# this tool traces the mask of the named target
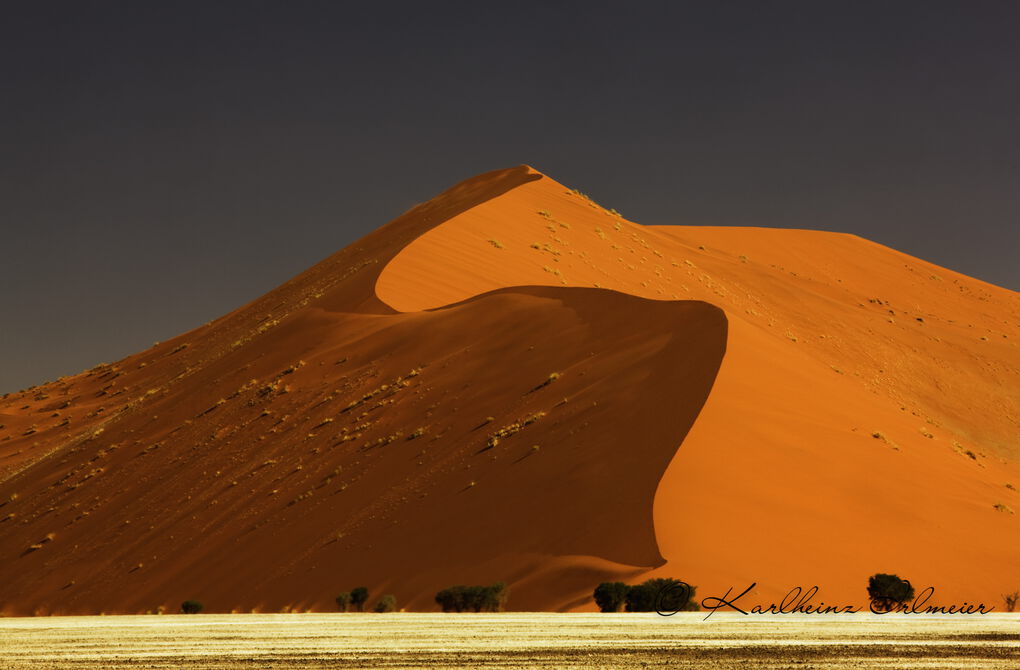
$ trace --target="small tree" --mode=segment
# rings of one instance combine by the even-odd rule
[[[439,604],[443,612],[462,612],[465,608],[464,590],[468,587],[458,585],[441,590],[435,595],[435,601]]]
[[[185,614],[196,614],[202,611],[204,607],[201,602],[194,600],[185,600],[181,606],[181,612]]]
[[[682,581],[671,578],[655,578],[646,581],[638,585],[629,587],[625,595],[626,611],[631,612],[650,612],[654,611],[666,613],[682,611],[694,611],[698,609],[693,600],[696,589]]]
[[[475,585],[465,587],[463,597],[465,609],[476,612],[482,612],[485,596],[485,586]]]
[[[396,612],[396,599],[394,595],[388,594],[382,596],[375,606],[374,611],[379,613]]]
[[[1020,592],[1015,591],[1009,594],[1005,594],[1001,597],[1003,597],[1006,607],[1006,612],[1014,612],[1017,604],[1020,599]]]
[[[364,611],[364,603],[368,600],[369,594],[367,587],[355,587],[350,593],[350,603],[360,612]]]
[[[501,581],[489,586],[484,587],[482,595],[482,611],[491,612],[503,611],[508,595],[508,591],[505,583]]]
[[[632,586],[627,591],[625,598],[625,608],[627,612],[647,612],[654,611],[654,607],[656,594],[651,586],[646,582],[644,583]]]
[[[892,574],[878,573],[869,578],[867,590],[871,603],[872,612],[881,613],[890,612],[898,605],[902,605],[915,597],[914,589],[909,581]]]
[[[595,588],[593,596],[595,601],[601,612],[619,612],[625,601],[629,588],[627,585],[621,582],[603,582]]]
[[[505,583],[499,582],[489,586],[473,586],[457,585],[439,591],[435,596],[435,600],[444,612],[462,612],[466,611],[483,612],[490,612],[501,611],[505,604],[507,597],[507,589]]]
[[[351,601],[351,592],[342,592],[337,596],[335,600],[338,608],[341,612],[348,612],[348,607]]]

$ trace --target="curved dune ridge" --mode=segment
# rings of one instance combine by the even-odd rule
[[[727,321],[719,308],[700,301],[658,302],[588,287],[519,287],[499,289],[426,311],[397,312],[375,298],[374,285],[385,264],[421,232],[539,176],[524,168],[482,175],[424,204],[247,307],[147,352],[3,399],[7,439],[0,443],[2,539],[0,602],[7,613],[172,612],[183,598],[198,598],[212,611],[332,609],[335,593],[359,585],[394,594],[406,608],[433,609],[435,592],[456,583],[510,582],[517,609],[562,609],[586,603],[593,583],[608,578],[630,578],[663,564],[652,521],[655,487],[707,397],[725,351]]]
[[[759,583],[743,603],[772,603],[794,586],[821,586],[817,601],[863,605],[868,574],[891,571],[937,589],[936,601],[998,603],[1000,594],[1019,588],[1018,491],[1019,296],[850,235],[790,230],[637,225],[526,166],[477,176],[420,205],[265,296],[214,322],[118,362],[3,397],[0,406],[0,610],[8,614],[172,611],[186,598],[200,599],[210,611],[329,610],[335,593],[362,584],[413,609],[433,609],[432,594],[455,583],[509,582],[512,609],[592,609],[591,587],[607,579],[685,578],[704,596]]]

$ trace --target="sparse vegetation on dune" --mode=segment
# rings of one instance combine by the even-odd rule
[[[532,392],[537,391],[546,387],[560,379],[561,375],[559,372],[553,372],[548,375],[548,377],[539,384],[530,390]]]
[[[536,422],[545,416],[546,412],[534,412],[517,421],[503,427],[488,436],[485,449],[490,449],[498,445],[501,440],[512,436],[524,429],[526,427]]]

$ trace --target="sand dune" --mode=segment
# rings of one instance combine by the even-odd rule
[[[508,581],[517,609],[591,609],[591,586],[607,578],[683,577],[706,595],[759,582],[747,602],[771,602],[795,585],[819,584],[828,602],[862,604],[867,575],[888,570],[937,587],[940,600],[997,603],[1000,593],[1020,588],[1018,531],[1020,422],[1020,296],[853,236],[797,230],[639,226],[525,166],[478,176],[415,208],[262,298],[204,327],[121,361],[3,398],[0,405],[0,605],[6,613],[144,612],[199,597],[212,611],[328,609],[336,592],[362,583],[415,609],[429,609],[434,591],[454,583]]]

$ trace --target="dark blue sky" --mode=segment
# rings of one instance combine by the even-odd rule
[[[631,2],[602,7],[590,2],[48,2],[7,3],[0,13],[0,393],[125,356],[218,316],[260,295],[439,190],[479,172],[526,162],[640,223],[779,226],[851,232],[1014,290],[1020,288],[1020,39],[1020,3],[1005,1],[868,1]]]

